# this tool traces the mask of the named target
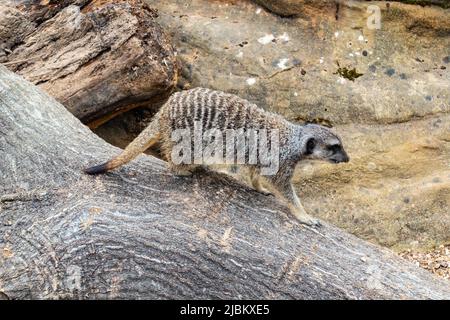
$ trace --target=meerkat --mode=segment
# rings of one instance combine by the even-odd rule
[[[119,155],[105,163],[85,169],[86,174],[99,174],[119,167],[129,162],[154,144],[160,142],[163,155],[167,159],[169,167],[176,175],[190,175],[201,163],[189,163],[175,164],[172,160],[172,152],[175,146],[172,134],[178,129],[192,129],[195,123],[201,123],[203,132],[210,129],[224,130],[240,128],[247,131],[252,129],[274,131],[278,132],[278,156],[279,168],[276,173],[269,175],[261,175],[262,163],[242,164],[249,169],[251,185],[259,192],[266,194],[270,192],[286,204],[295,218],[302,223],[308,225],[319,226],[321,222],[307,214],[292,185],[292,179],[296,165],[302,160],[306,159],[315,160],[322,160],[334,163],[348,162],[349,158],[344,149],[340,138],[328,128],[320,125],[312,124],[301,125],[290,122],[280,115],[266,111],[252,103],[235,95],[204,88],[196,88],[190,90],[174,93],[155,115],[151,122]]]

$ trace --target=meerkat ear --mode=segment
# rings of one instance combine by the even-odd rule
[[[305,154],[309,155],[312,154],[314,149],[316,145],[316,142],[314,138],[310,138],[307,140]]]

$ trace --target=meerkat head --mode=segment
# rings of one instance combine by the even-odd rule
[[[308,124],[303,127],[302,141],[303,139],[302,152],[303,159],[322,160],[334,163],[349,162],[349,157],[345,151],[340,138],[328,128],[320,125],[312,124]]]

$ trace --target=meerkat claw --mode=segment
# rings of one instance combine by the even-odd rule
[[[322,225],[322,223],[317,219],[308,216],[306,217],[297,217],[297,220],[301,223],[309,226],[316,227],[321,227]]]
[[[319,221],[321,220],[314,219],[314,226],[317,227],[321,227],[324,225]]]

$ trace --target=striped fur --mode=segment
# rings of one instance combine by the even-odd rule
[[[170,130],[192,128],[194,121],[199,121],[203,123],[203,128],[206,130],[213,128],[221,130],[236,128],[243,128],[247,129],[256,128],[263,128],[270,126],[280,129],[287,129],[291,124],[279,115],[265,111],[244,99],[242,99],[235,95],[203,88],[196,88],[190,90],[176,93],[171,96],[166,104],[163,108],[167,109],[170,121]]]

